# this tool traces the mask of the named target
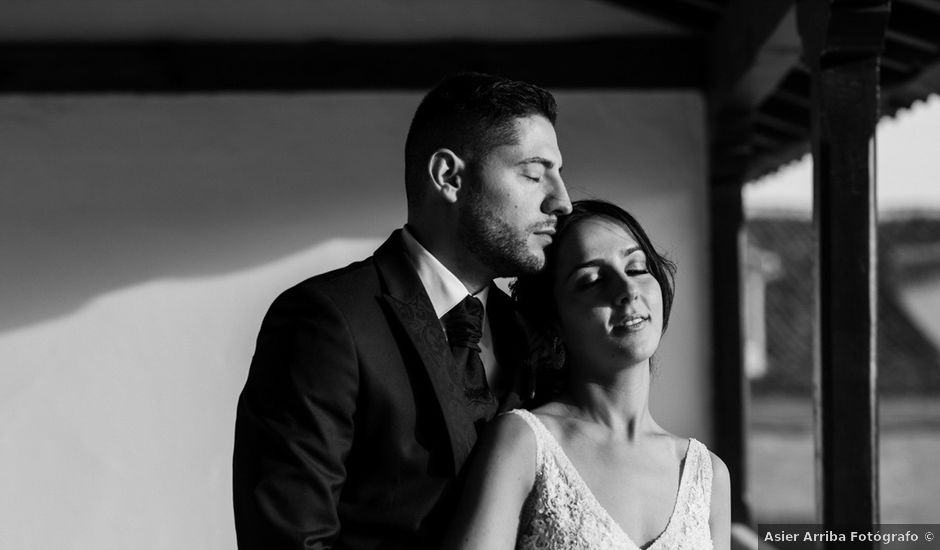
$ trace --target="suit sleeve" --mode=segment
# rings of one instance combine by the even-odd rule
[[[263,321],[247,382],[238,402],[233,467],[235,521],[239,547],[243,550],[315,550],[332,548],[340,529],[336,506],[346,477],[345,460],[352,445],[358,381],[358,363],[348,324],[341,313],[327,296],[314,291],[295,288],[286,292],[276,300]]]

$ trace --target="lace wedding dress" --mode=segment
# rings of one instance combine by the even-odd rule
[[[523,418],[535,434],[537,445],[537,466],[534,486],[523,508],[516,546],[517,550],[640,550],[597,500],[563,451],[556,439],[535,415],[527,411],[518,409],[510,412]],[[710,454],[703,444],[691,438],[681,475],[675,507],[665,529],[646,549],[651,550],[712,550],[712,543],[708,522],[711,496],[712,466]]]

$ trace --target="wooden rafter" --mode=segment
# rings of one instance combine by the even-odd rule
[[[894,2],[892,5],[889,24],[894,35],[904,35],[915,41],[922,42],[940,49],[940,12],[931,10],[911,2]]]
[[[808,105],[803,105],[790,103],[783,100],[774,95],[763,104],[757,115],[758,119],[763,118],[783,120],[794,126],[802,128],[803,132],[802,137],[807,136],[810,129],[810,109]]]
[[[717,2],[671,1],[667,2],[661,1],[637,0],[606,0],[610,3],[621,6],[632,12],[641,13],[685,29],[689,31],[704,33],[710,31],[721,17],[721,3]]]
[[[500,74],[558,88],[701,88],[704,84],[704,48],[701,40],[693,38],[615,38],[607,39],[530,42],[343,43],[329,42],[293,43],[144,42],[92,43],[0,43],[0,93],[79,93],[124,92],[170,93],[236,91],[295,91],[361,89],[426,89],[445,75],[456,70],[474,70]]]
[[[755,125],[758,135],[764,135],[780,142],[789,142],[803,139],[808,129],[803,125],[795,122],[788,118],[783,118],[777,117],[765,112],[758,113]]]
[[[929,45],[925,45],[921,42],[904,41],[903,36],[893,33],[887,33],[886,40],[884,57],[895,60],[903,60],[904,63],[920,67],[926,65],[936,62],[940,48],[935,48]]]

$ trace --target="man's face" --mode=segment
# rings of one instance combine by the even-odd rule
[[[497,146],[468,166],[465,193],[460,199],[459,236],[462,246],[498,277],[513,276],[539,271],[545,264],[544,248],[552,242],[557,217],[571,212],[571,204],[561,176],[562,159],[553,125],[541,115],[516,119],[515,125],[516,142]]]

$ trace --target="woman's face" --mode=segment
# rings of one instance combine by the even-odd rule
[[[569,362],[577,369],[595,369],[615,364],[622,366],[647,362],[659,345],[663,324],[662,292],[659,283],[648,270],[647,258],[630,231],[620,223],[603,217],[595,217],[576,222],[565,233],[560,243],[554,273],[554,295],[561,337],[567,348]]]

